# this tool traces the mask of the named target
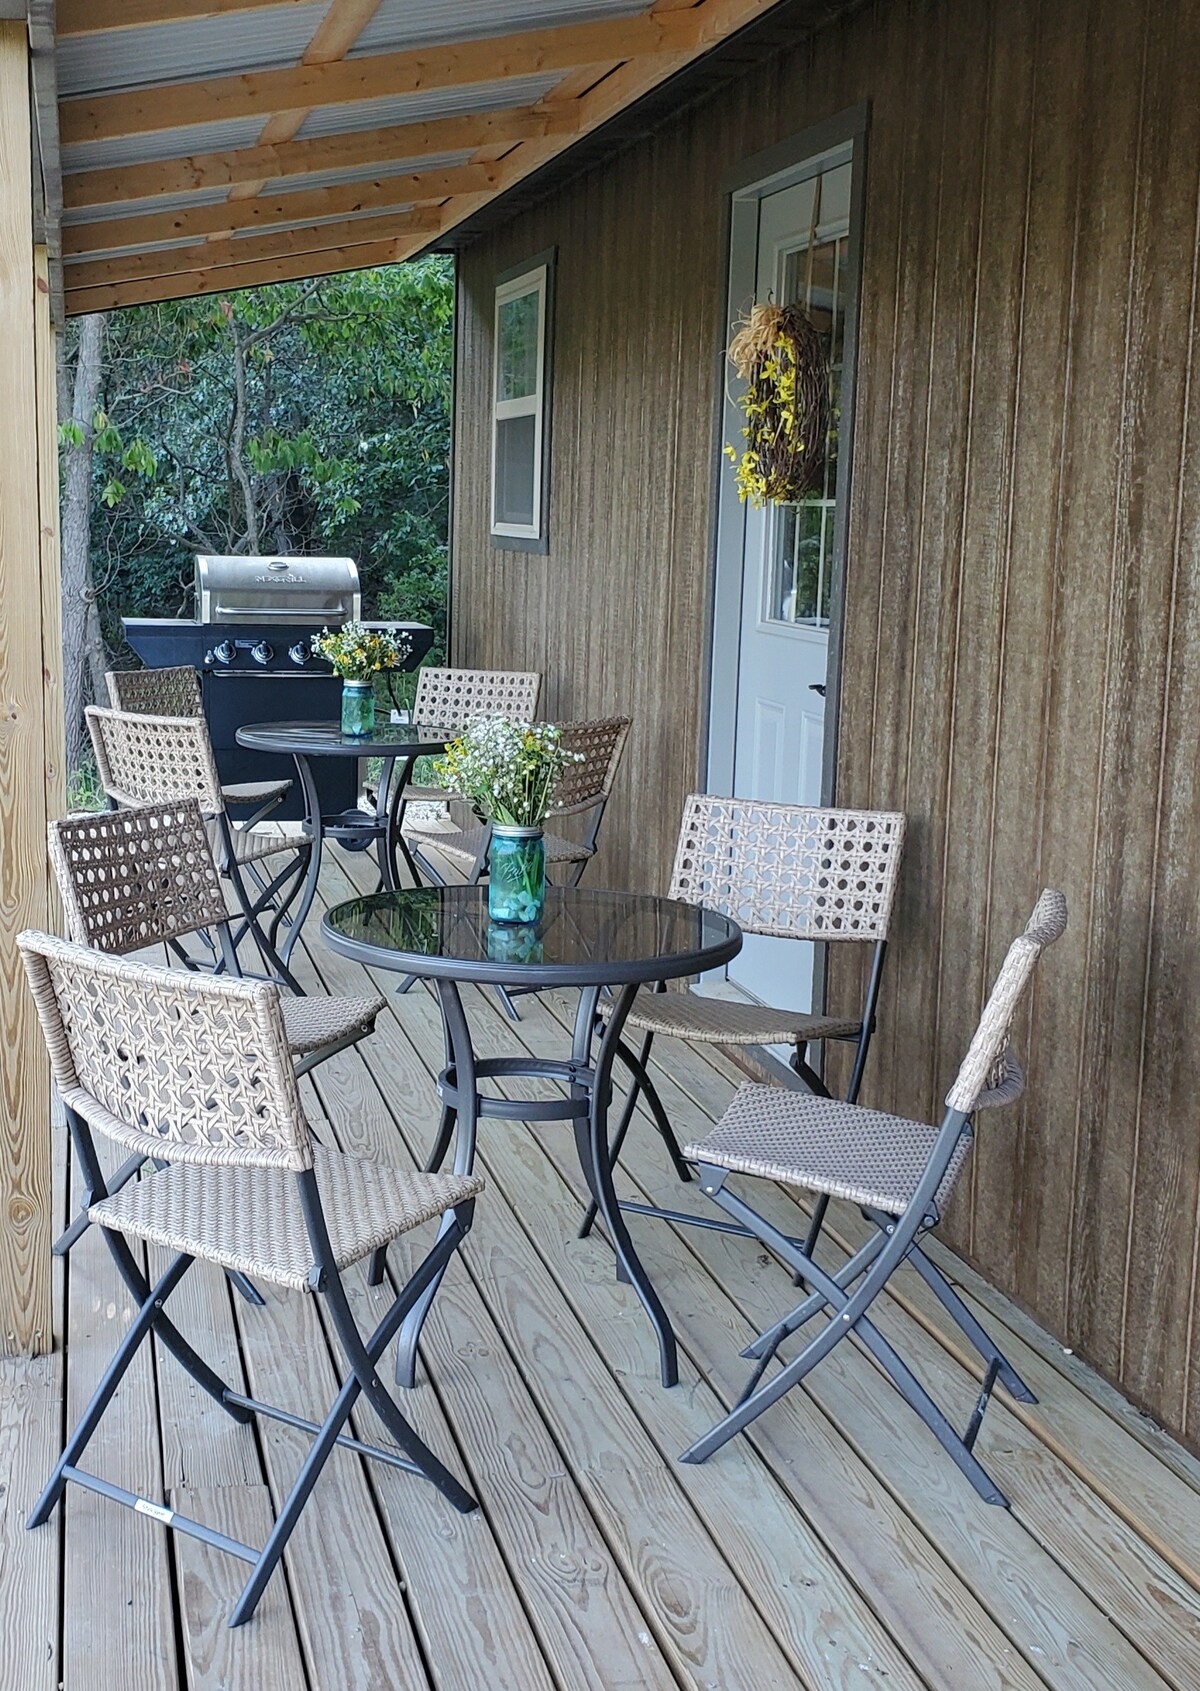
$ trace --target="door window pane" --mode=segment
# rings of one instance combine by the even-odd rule
[[[765,616],[769,620],[822,628],[828,628],[836,502],[838,443],[847,286],[850,168],[847,163],[821,175],[814,199],[815,227],[781,259],[780,296],[784,302],[802,302],[819,332],[829,361],[830,419],[820,476],[814,489],[797,505],[775,507],[771,542],[771,564]]]

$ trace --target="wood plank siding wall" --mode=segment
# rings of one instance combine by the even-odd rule
[[[912,827],[882,1022],[865,1098],[918,1116],[936,1112],[1002,949],[1045,883],[1067,891],[1072,925],[1046,964],[1033,1007],[1032,1084],[1022,1106],[982,1125],[967,1184],[954,1200],[950,1236],[989,1275],[1193,1445],[1200,1443],[1200,1016],[1200,468],[1196,372],[1200,9],[1188,0],[884,0],[851,14],[475,243],[462,255],[454,558],[454,652],[462,663],[543,669],[547,714],[633,713],[637,724],[596,881],[658,884],[666,874],[681,800],[700,772],[712,563],[714,419],[726,265],[721,180],[738,161],[864,99],[872,102],[837,796],[843,803],[906,810]],[[492,551],[486,530],[492,287],[497,273],[552,245],[558,248],[549,556]],[[834,999],[854,989],[835,968]]]

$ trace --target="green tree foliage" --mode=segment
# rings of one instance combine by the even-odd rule
[[[347,554],[357,559],[363,581],[364,613],[430,622],[435,628],[434,660],[444,655],[449,473],[449,423],[453,290],[449,261],[430,259],[304,283],[286,284],[114,312],[107,323],[101,408],[94,430],[92,564],[107,642],[120,650],[120,615],[177,615],[188,606],[195,551]]]

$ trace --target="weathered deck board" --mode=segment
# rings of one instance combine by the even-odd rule
[[[22,1520],[57,1447],[62,1373],[73,1416],[128,1317],[100,1237],[80,1244],[67,1274],[64,1354],[44,1363],[0,1363],[0,1447],[10,1479],[0,1501],[0,1587],[10,1646],[0,1658],[0,1691],[120,1685],[134,1691],[331,1691],[384,1684],[420,1691],[486,1684],[500,1691],[698,1691],[706,1685],[845,1691],[963,1691],[1035,1691],[1190,1691],[1200,1631],[1199,1466],[950,1256],[942,1258],[1041,1397],[1036,1407],[995,1400],[980,1448],[1014,1502],[1011,1514],[982,1506],[866,1359],[842,1352],[707,1465],[683,1469],[673,1458],[738,1392],[747,1368],[736,1353],[752,1327],[787,1305],[788,1279],[746,1242],[638,1222],[639,1245],[680,1331],[682,1385],[662,1392],[646,1320],[600,1236],[577,1241],[581,1183],[569,1129],[486,1123],[480,1158],[490,1186],[426,1329],[418,1388],[402,1400],[418,1430],[481,1496],[481,1511],[461,1518],[416,1478],[336,1453],[255,1624],[234,1634],[224,1627],[243,1566],[182,1539],[114,1507],[73,1491],[66,1526],[25,1534]],[[308,1441],[280,1425],[238,1429],[158,1351],[121,1392],[88,1464],[259,1542]],[[435,1003],[419,988],[391,1003],[372,1040],[326,1064],[304,1088],[315,1123],[350,1149],[403,1162],[421,1155],[430,1135],[441,1042]],[[225,1376],[302,1413],[321,1413],[340,1359],[313,1300],[268,1291],[265,1310],[250,1308],[203,1265],[186,1279],[172,1312]],[[979,1368],[915,1276],[903,1275],[879,1318],[923,1376],[966,1417]],[[656,1070],[667,1109],[690,1131],[721,1111],[740,1075],[722,1056],[663,1042]],[[514,1026],[489,994],[471,992],[467,1008],[482,1051],[562,1050],[571,1006],[565,993],[524,1001]],[[690,1205],[644,1121],[632,1137],[622,1180],[632,1192]],[[296,960],[304,979],[340,991],[362,991],[364,972],[322,948],[315,919]],[[367,875],[364,858],[331,858],[321,890],[334,901]],[[857,1214],[834,1206],[826,1245],[833,1262],[861,1235]],[[363,1324],[386,1297],[353,1273],[349,1290]],[[762,1203],[795,1226],[801,1214],[785,1192],[763,1188]],[[392,1276],[406,1273],[410,1246],[392,1249]],[[380,1428],[365,1410],[355,1430],[374,1439]]]

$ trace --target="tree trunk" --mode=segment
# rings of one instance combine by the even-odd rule
[[[61,552],[65,722],[67,768],[69,775],[81,767],[86,741],[83,711],[90,698],[100,698],[106,659],[92,577],[90,546],[94,421],[102,374],[103,314],[89,314],[80,319],[73,387],[65,364],[60,370],[60,397],[71,387],[70,416],[82,440],[66,444],[63,461],[61,527]]]

